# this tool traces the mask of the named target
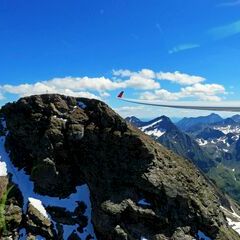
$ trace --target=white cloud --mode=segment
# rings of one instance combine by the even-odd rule
[[[108,97],[109,95],[108,91],[113,91],[111,90],[130,88],[148,90],[156,89],[160,88],[160,84],[154,80],[155,74],[152,70],[144,69],[138,72],[132,72],[128,70],[122,70],[114,71],[114,75],[123,78],[128,77],[128,79],[123,79],[113,80],[108,78],[102,77],[97,77],[93,78],[87,77],[74,77],[54,78],[50,80],[45,81],[41,81],[31,84],[10,85],[8,84],[0,86],[0,97],[5,93],[9,93],[21,96],[46,93],[53,93],[68,94],[74,96],[87,96],[95,98],[99,98],[99,97],[91,93],[91,91],[98,92],[99,95],[103,97]]]
[[[100,92],[100,96],[102,97],[106,97],[105,98],[110,96],[111,95],[107,92]]]
[[[206,100],[217,101],[221,99],[218,95],[226,93],[223,85],[213,84],[204,84],[205,78],[176,71],[177,72],[155,72],[150,69],[144,69],[137,71],[124,70],[120,69],[121,70],[113,70],[113,78],[99,77],[71,77],[55,78],[45,81],[40,81],[35,83],[29,84],[12,85],[8,84],[4,85],[0,85],[0,99],[2,99],[7,93],[19,96],[24,96],[47,93],[56,93],[79,97],[84,97],[100,99],[109,97],[111,91],[129,88],[136,90],[146,90],[139,96],[143,99],[148,99],[153,100],[157,99],[162,100],[175,100],[192,97],[202,100]],[[160,81],[169,81],[184,86],[177,92],[171,92],[165,89],[160,88]]]
[[[160,88],[160,84],[154,79],[156,76],[155,72],[149,69],[143,69],[138,72],[133,72],[129,70],[125,70],[119,69],[121,70],[113,70],[113,75],[122,78],[127,78],[125,77],[129,78],[123,82],[122,82],[125,87],[129,87],[137,89],[142,89],[146,90],[151,89],[155,89]]]
[[[144,92],[140,97],[141,99],[146,100],[170,100],[168,101],[174,100],[178,100],[180,98],[179,93],[176,93],[170,92],[164,89],[159,89],[161,90],[157,90],[153,92]]]
[[[0,100],[3,100],[4,99],[4,95],[1,93],[0,94]],[[1,92],[1,88],[0,90]]]
[[[202,98],[203,100],[204,96],[214,96],[218,94],[223,94],[225,93],[225,89],[222,85],[216,84],[201,84],[199,83],[192,86],[187,86],[189,87],[183,88],[181,89],[182,93],[183,93],[187,96],[200,96],[201,100]]]
[[[205,78],[200,76],[190,75],[176,71],[172,73],[170,72],[160,72],[156,74],[156,77],[161,80],[167,80],[183,85],[190,85],[202,82],[206,80]]]
[[[183,88],[178,92],[170,92],[164,89],[155,90],[154,92],[145,92],[141,94],[140,98],[146,100],[167,100],[169,101],[182,99],[189,98],[193,98],[204,101],[220,101],[221,99],[218,95],[222,94],[226,94],[225,88],[221,85],[217,84],[204,84],[199,83]]]
[[[90,90],[101,91],[112,90],[124,87],[124,83],[120,82],[115,82],[107,78],[103,77],[96,78],[84,77],[80,78],[80,77],[73,78],[75,77],[66,77],[64,78],[55,78],[51,80],[42,82],[46,85],[55,88],[66,88],[84,90]]]
[[[158,80],[166,80],[182,85],[191,85],[202,82],[206,80],[204,77],[186,74],[187,73],[182,73],[178,71],[172,72],[155,72],[149,69],[143,69],[137,72],[135,72],[125,69],[121,69],[119,70],[115,70],[113,71],[113,75],[121,78],[127,78],[129,79],[124,82],[125,83],[127,87],[132,87],[144,89],[155,89],[160,88],[159,82],[155,81]]]
[[[74,91],[73,89],[65,88],[58,88],[55,86],[49,86],[40,82],[33,84],[22,84],[14,86],[12,85],[3,85],[0,90],[4,93],[8,93],[18,95],[22,97],[22,96],[26,96],[39,94],[50,93],[56,93],[77,97],[84,97],[91,98],[100,99],[100,97],[95,95],[95,94],[85,91]]]
[[[151,89],[156,89],[160,88],[160,84],[154,80],[150,78],[146,78],[139,76],[133,76],[129,78],[131,79],[125,81],[125,86],[132,88],[138,89],[142,89],[146,90]]]
[[[149,79],[150,78],[152,79],[156,77],[155,72],[149,69],[143,69],[137,72],[135,72],[125,69],[123,69],[118,70],[113,70],[113,75],[123,77],[130,77],[134,76],[138,77],[147,78]]]

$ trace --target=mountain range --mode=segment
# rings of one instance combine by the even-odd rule
[[[178,154],[191,160],[203,171],[225,192],[231,195],[235,200],[240,201],[240,141],[239,137],[240,131],[240,115],[235,115],[232,117],[224,119],[216,114],[209,114],[211,115],[200,117],[184,118],[175,124],[172,123],[170,119],[165,116],[159,117],[148,122],[143,122],[135,117],[134,118],[138,123],[137,127],[167,148]],[[131,117],[126,120],[133,124],[135,123],[129,121],[133,117]]]

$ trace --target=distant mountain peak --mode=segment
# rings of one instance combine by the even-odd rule
[[[240,115],[239,114],[235,114],[237,115],[234,115],[231,117],[234,121],[239,123],[240,121]]]
[[[137,127],[140,127],[143,123],[140,119],[134,116],[130,116],[130,117],[125,118],[126,121],[131,124]]]
[[[213,113],[209,114],[211,115],[196,117],[192,117],[188,118],[186,117],[181,120],[176,124],[181,130],[186,131],[191,128],[195,125],[204,124],[208,124],[215,123],[219,122],[223,120],[223,118],[217,114]]]
[[[215,113],[212,113],[210,114],[206,117],[212,116],[221,117],[219,115]]]

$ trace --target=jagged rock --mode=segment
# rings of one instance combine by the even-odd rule
[[[60,240],[64,240],[63,236],[64,232],[64,230],[62,224],[56,223],[57,235],[57,239]]]
[[[65,208],[60,207],[48,206],[47,209],[48,213],[52,216],[51,217],[54,221],[64,225],[73,225],[77,224],[79,225],[78,230],[81,234],[83,232],[83,228],[84,228],[87,226],[88,222],[88,218],[85,216],[84,215],[86,208],[86,207],[85,203],[81,202],[79,202],[78,205],[74,211],[74,212],[67,211]]]
[[[37,191],[40,192],[44,191],[44,189],[49,189],[49,191],[54,190],[56,185],[58,185],[60,180],[58,176],[58,174],[55,163],[50,159],[49,158],[45,158],[42,163],[40,163],[33,168],[31,174],[31,179],[35,182]]]
[[[74,211],[74,215],[79,216],[79,215],[83,215],[86,211],[87,207],[85,203],[82,201],[78,201],[76,202],[78,206],[76,207]]]
[[[32,234],[33,233],[28,233],[26,236],[26,240],[34,240],[39,239],[39,235],[38,237]]]
[[[70,124],[68,127],[68,140],[71,141],[77,141],[81,140],[84,136],[84,127],[82,125],[78,124]]]
[[[114,230],[114,238],[117,240],[128,240],[128,234],[118,225],[117,225]]]
[[[188,235],[187,236],[185,231],[184,233],[184,230],[180,228],[176,230],[172,237],[173,240],[180,240],[178,239],[185,240],[192,240],[193,238],[192,236]],[[191,231],[190,230],[189,228],[187,232]]]
[[[8,184],[5,188],[4,194],[3,194],[0,202],[1,210],[0,216],[1,220],[0,229],[0,237],[2,234],[2,239],[6,239],[10,238],[16,240],[14,239],[18,239],[18,231],[17,231],[22,222],[23,217],[22,210],[22,196],[17,186],[12,183],[11,180],[7,180]]]
[[[85,240],[94,240],[94,237],[93,236],[89,234],[86,238]]]
[[[7,206],[6,205],[5,212],[5,220],[7,225],[9,229],[17,229],[19,226],[22,220],[22,209],[18,206],[12,204]]]
[[[26,221],[26,229],[31,233],[34,235],[39,235],[43,236],[48,239],[54,239],[54,236],[56,236],[56,234],[53,228],[53,226],[50,219],[46,218],[43,214],[30,203],[29,203],[27,212]]]
[[[47,207],[48,214],[50,214],[52,219],[56,222],[66,225],[74,225],[76,222],[74,217],[72,213],[66,210],[66,208],[57,207],[51,206]]]
[[[42,194],[61,197],[66,196],[73,192],[75,187],[86,182],[91,192],[92,210],[92,219],[96,235],[99,240],[129,239],[134,240],[146,236],[150,239],[175,239],[180,235],[187,239],[189,235],[194,237],[198,229],[202,230],[213,239],[239,240],[238,235],[228,228],[224,214],[220,208],[219,195],[192,163],[170,152],[141,132],[130,126],[118,115],[105,104],[97,100],[69,97],[57,95],[43,95],[23,98],[14,104],[9,104],[2,108],[2,113],[6,119],[8,131],[7,146],[11,153],[11,157],[15,165],[24,167],[28,173],[34,172],[36,167],[43,165],[37,173],[41,176],[49,167],[49,161],[43,161],[48,157],[53,163],[50,168],[54,173],[52,181],[47,183],[48,187],[41,185],[34,178],[36,190],[40,190]],[[44,223],[40,216],[29,211],[28,215],[28,227],[33,231],[39,230],[43,234],[53,235],[50,226],[50,222]],[[68,120],[65,124],[52,120],[55,115]],[[143,206],[137,203],[144,198],[150,204]],[[76,107],[80,100],[82,104]],[[41,229],[36,228],[41,224]]]
[[[70,236],[69,236],[67,240],[81,240],[81,239],[76,232],[73,231]]]

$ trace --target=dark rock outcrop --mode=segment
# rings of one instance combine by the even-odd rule
[[[9,239],[9,237],[12,239],[18,239],[18,228],[21,226],[23,218],[22,207],[22,197],[21,193],[16,185],[13,184],[10,179],[6,176],[7,177],[0,177],[0,186],[1,190],[0,201],[0,233],[1,239]]]
[[[2,113],[6,119],[7,126],[9,133],[7,137],[7,147],[11,152],[11,158],[16,166],[25,168],[35,183],[35,190],[43,194],[61,197],[67,196],[74,191],[76,186],[87,183],[91,191],[92,213],[92,218],[97,238],[107,240],[140,239],[144,237],[151,240],[170,239],[189,239],[195,237],[198,230],[200,230],[213,239],[239,239],[238,235],[228,228],[225,217],[219,206],[220,204],[218,194],[189,160],[184,159],[170,152],[144,134],[129,125],[103,102],[81,98],[76,98],[57,95],[43,95],[24,98],[13,104],[8,104],[2,108]],[[150,204],[143,206],[138,203],[144,198]],[[49,179],[43,180],[42,176]],[[78,107],[84,104],[84,108]]]
[[[26,227],[28,231],[29,232],[35,235],[39,235],[43,236],[47,239],[54,239],[55,236],[56,238],[56,234],[54,230],[50,219],[46,218],[43,214],[30,203],[29,202],[26,218]]]

